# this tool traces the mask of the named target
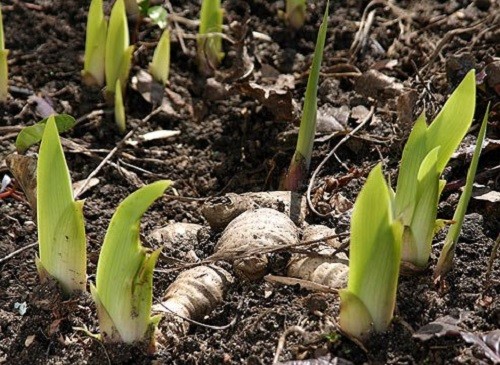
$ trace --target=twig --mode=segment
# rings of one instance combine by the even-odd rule
[[[307,333],[302,327],[298,326],[294,326],[287,328],[280,337],[272,364],[276,364],[279,362],[279,358],[284,347],[285,346],[286,338],[289,334],[296,333],[300,334],[303,338],[304,337],[308,334]]]
[[[184,40],[183,36],[183,32],[174,16],[173,18],[172,16],[172,21],[176,30],[178,34],[178,37],[181,48],[184,54],[188,54],[188,53]],[[170,2],[171,1],[165,1],[166,5],[169,15],[174,15],[174,10]]]
[[[418,78],[423,86],[427,91],[430,97],[433,102],[436,102],[436,99],[433,94],[429,87],[429,85],[425,83],[424,79],[422,76],[418,67],[414,61],[415,60],[411,59],[411,63]]]
[[[353,135],[362,128],[369,122],[375,111],[375,107],[371,106],[370,110],[367,116],[363,119],[359,125],[342,138],[317,167],[314,171],[309,182],[306,197],[309,208],[317,215],[321,217],[326,217],[330,215],[333,211],[326,214],[319,213],[314,207],[311,200],[311,190],[317,175],[321,169],[326,163],[335,153],[339,147],[347,141]]]
[[[497,254],[498,248],[500,244],[500,234],[499,234],[494,244],[488,263],[488,265],[485,277],[485,284],[488,288],[493,265],[494,260],[495,261]]]
[[[420,68],[420,71],[424,73],[424,77],[425,76],[433,63],[440,53],[443,48],[452,40],[454,36],[469,32],[476,29],[484,23],[490,20],[492,17],[491,15],[483,19],[472,25],[468,27],[463,28],[455,29],[446,33],[445,35],[438,44],[433,52],[429,58],[429,61],[424,66]]]
[[[138,128],[140,126],[148,121],[153,116],[157,114],[161,111],[160,107],[151,112],[151,113],[141,120],[141,122],[139,123],[122,138],[118,143],[108,154],[101,162],[90,174],[77,192],[75,192],[75,199],[82,193],[92,178],[96,176],[103,167],[116,153],[135,132]]]
[[[224,330],[228,328],[233,326],[236,322],[237,321],[237,317],[235,317],[227,324],[223,326],[215,326],[202,323],[189,318],[183,316],[173,311],[161,302],[160,305],[173,315],[178,317],[190,323],[207,328],[215,330]]]
[[[160,273],[170,273],[174,271],[187,269],[198,266],[210,264],[217,261],[232,261],[262,254],[278,252],[300,246],[310,245],[334,238],[344,237],[348,236],[348,233],[339,233],[341,234],[328,235],[317,239],[285,245],[278,245],[266,248],[261,247],[249,250],[242,249],[228,250],[220,253],[216,253],[201,261],[194,263],[184,263],[181,265],[172,267],[168,269],[156,269],[153,271]],[[341,245],[334,254],[343,249],[344,245]]]
[[[79,190],[75,193],[75,199],[82,193],[92,178],[96,176],[103,167],[114,155],[125,143],[125,141],[133,135],[136,129],[135,127],[134,129],[130,130],[122,139],[108,154],[94,170],[89,174],[87,178],[81,186]]]
[[[24,251],[34,247],[38,245],[38,240],[37,242],[29,244],[19,249],[12,252],[4,257],[0,259],[0,264],[1,264],[12,258],[18,254]]]
[[[91,112],[82,116],[77,119],[75,124],[77,125],[89,119],[93,119],[92,118],[104,115],[104,110],[100,109],[96,110],[94,110]]]
[[[2,135],[10,133],[16,133],[22,130],[23,128],[23,126],[1,126],[0,129],[0,134]]]

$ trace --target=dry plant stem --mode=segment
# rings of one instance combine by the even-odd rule
[[[411,19],[409,15],[402,9],[396,6],[389,1],[383,0],[372,0],[366,7],[363,12],[359,27],[352,44],[350,48],[351,58],[351,62],[352,62],[360,50],[365,40],[368,36],[370,29],[374,19],[375,10],[372,10],[373,7],[380,5],[387,7],[399,18],[404,18]]]
[[[137,127],[127,133],[124,137],[108,154],[101,162],[92,173],[90,173],[85,181],[81,187],[76,193],[75,191],[75,199],[79,197],[79,196],[86,187],[91,179],[97,175],[102,168],[114,155],[125,143],[126,140],[131,137],[137,128]]]
[[[188,51],[185,44],[183,35],[184,33],[182,29],[180,27],[177,21],[174,16],[173,18],[172,16],[172,21],[176,30],[181,48],[184,54],[188,54]],[[175,15],[174,12],[173,8],[169,0],[165,2],[168,12],[168,16],[170,19],[170,15]]]
[[[317,175],[321,169],[326,163],[335,153],[342,144],[343,144],[368,123],[371,119],[375,111],[375,107],[371,105],[368,115],[363,119],[359,125],[341,139],[337,144],[328,154],[323,160],[316,168],[313,173],[309,182],[306,194],[307,203],[312,212],[321,217],[328,217],[332,212],[327,213],[323,214],[317,211],[312,203],[311,198],[311,191],[315,181]]]
[[[496,258],[498,249],[500,244],[500,234],[499,234],[496,240],[492,249],[491,255],[488,262],[487,270],[485,276],[485,286],[489,288],[490,282],[490,278],[493,266],[493,264]]]
[[[279,363],[279,358],[282,352],[285,345],[286,339],[286,337],[290,334],[295,333],[299,334],[303,337],[306,337],[307,333],[302,327],[298,326],[293,326],[288,328],[287,328],[280,337],[272,364],[276,364]]]
[[[28,249],[36,247],[38,244],[38,240],[37,242],[26,245],[19,249],[12,252],[0,259],[0,264],[4,263],[5,262],[19,254]]]
[[[208,265],[217,261],[226,261],[228,258],[232,260],[250,257],[256,254],[264,254],[285,251],[295,247],[310,245],[334,238],[347,237],[350,233],[341,233],[338,234],[309,241],[305,241],[287,245],[280,245],[267,248],[260,248],[247,251],[242,253],[238,250],[222,252],[218,254],[216,253],[197,263],[187,263],[180,266],[176,266],[169,269],[155,269],[154,272],[165,273],[170,273],[175,271],[182,270],[202,265]],[[342,244],[338,249],[338,251],[344,249],[347,245]],[[337,251],[333,253],[336,254]]]
[[[438,44],[433,52],[429,57],[429,61],[422,67],[421,66],[420,71],[424,73],[424,76],[426,76],[431,66],[434,62],[440,53],[443,48],[457,35],[458,35],[472,31],[478,28],[483,24],[493,18],[496,14],[491,14],[491,15],[483,19],[468,27],[463,28],[455,29],[446,33],[446,34],[441,40]]]
[[[79,197],[79,196],[85,189],[88,184],[92,178],[96,176],[103,167],[116,153],[120,148],[122,148],[126,141],[128,139],[134,134],[139,127],[151,119],[155,115],[161,111],[160,107],[151,112],[151,113],[141,120],[141,123],[139,123],[122,138],[118,143],[108,154],[101,162],[96,168],[95,170],[91,172],[82,185],[78,191],[74,195],[75,199]]]
[[[265,275],[264,280],[270,283],[290,286],[294,285],[298,285],[302,288],[310,291],[326,293],[338,294],[338,290],[332,288],[325,285],[319,284],[312,281],[301,279],[288,277],[271,275]]]

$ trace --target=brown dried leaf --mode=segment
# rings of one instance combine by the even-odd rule
[[[98,185],[100,181],[98,178],[91,178],[85,186],[83,190],[80,190],[83,185],[85,184],[86,180],[87,179],[76,181],[78,182],[73,183],[73,191],[78,193],[79,196],[83,195],[85,192]]]
[[[15,154],[12,154],[7,156],[5,160],[7,166],[23,191],[28,201],[28,202],[34,213],[36,216],[36,204],[37,200],[36,195],[36,188],[37,184],[36,181],[37,159],[34,157]]]
[[[333,112],[332,112],[334,108],[326,106],[318,108],[317,115],[317,131],[316,129],[317,134],[329,134],[337,132],[342,132],[346,130],[346,125],[340,121],[335,117]]]
[[[178,117],[178,113],[174,109],[172,106],[171,100],[165,96],[165,87],[161,84],[154,80],[152,76],[146,71],[141,69],[132,79],[131,84],[132,89],[140,93],[143,98],[149,103],[155,107],[160,106],[162,110],[162,112],[170,116]]]
[[[455,336],[459,335],[461,330],[458,325],[461,321],[450,316],[445,316],[441,317],[430,323],[421,327],[418,331],[413,334],[413,337],[423,341],[427,341],[433,338],[437,338],[445,336]]]
[[[464,340],[468,343],[474,344],[480,347],[483,351],[486,356],[496,364],[500,364],[500,330],[496,330],[483,334],[478,334],[470,332],[461,332],[460,334]]]
[[[275,86],[262,86],[252,82],[242,82],[233,86],[231,90],[248,97],[251,97],[257,100],[274,114],[277,119],[285,121],[291,121],[295,120],[297,115],[296,106],[290,91],[279,88]]]
[[[394,78],[386,75],[378,71],[371,69],[366,72],[356,80],[355,87],[355,91],[366,97],[370,97],[376,100],[383,101],[396,97],[403,93],[404,89],[403,85]]]

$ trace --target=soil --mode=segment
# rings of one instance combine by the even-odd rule
[[[15,151],[14,140],[20,128],[42,120],[34,95],[42,97],[59,113],[72,114],[79,123],[63,136],[66,156],[73,181],[85,180],[116,145],[119,149],[97,175],[99,183],[84,193],[89,281],[94,282],[99,250],[110,219],[119,202],[141,185],[165,178],[173,181],[177,198],[166,196],[157,201],[141,220],[142,237],[170,222],[206,223],[199,211],[205,198],[230,193],[275,190],[292,156],[308,72],[325,1],[308,2],[308,20],[299,31],[290,30],[277,15],[284,1],[225,1],[225,24],[232,24],[225,32],[237,42],[223,42],[227,55],[213,82],[200,75],[196,63],[196,29],[181,21],[169,24],[173,29],[171,72],[167,95],[171,111],[149,114],[155,109],[136,91],[129,87],[126,100],[128,130],[136,129],[130,138],[138,144],[123,143],[100,91],[82,86],[81,77],[88,0],[36,0],[30,1],[6,0],[2,2],[12,98],[0,108],[0,161]],[[295,286],[280,286],[261,281],[252,283],[236,280],[222,304],[201,322],[214,326],[230,326],[217,329],[192,325],[189,333],[175,344],[160,345],[153,356],[134,346],[104,345],[86,333],[98,333],[96,309],[88,293],[67,301],[53,284],[40,285],[35,266],[35,246],[0,262],[0,363],[11,364],[271,364],[280,337],[291,327],[300,326],[306,334],[289,333],[279,360],[305,359],[328,355],[356,363],[419,364],[485,364],[492,362],[479,347],[465,343],[460,337],[444,336],[423,342],[412,336],[419,328],[446,315],[461,319],[461,329],[479,334],[500,328],[500,260],[494,261],[489,281],[485,278],[493,244],[500,230],[500,202],[471,199],[452,270],[438,287],[431,278],[445,233],[437,235],[429,268],[420,275],[400,278],[395,319],[387,333],[374,335],[363,347],[341,334],[336,325],[339,301],[335,294],[312,293]],[[381,160],[394,185],[402,147],[417,115],[425,111],[430,121],[468,69],[491,67],[485,82],[478,89],[475,123],[444,175],[449,183],[443,194],[438,215],[443,218],[452,218],[471,156],[470,150],[488,102],[492,102],[487,137],[490,143],[481,156],[477,182],[490,191],[499,192],[499,85],[492,66],[500,53],[500,4],[494,0],[399,2],[339,0],[331,2],[328,32],[318,94],[319,117],[328,128],[319,126],[311,166],[313,170],[346,133],[356,127],[373,105],[375,113],[370,122],[338,149],[337,156],[323,167],[313,187],[313,206],[322,213],[337,209],[325,218],[310,213],[308,223],[324,223],[340,232],[349,232],[350,209],[370,169]],[[27,203],[10,197],[0,200],[0,259],[38,240],[33,215]],[[248,79],[260,85],[274,85],[283,91],[284,80],[300,113],[293,115],[285,96],[278,97],[279,104],[256,100],[246,87],[227,89],[234,84],[245,84],[233,76],[241,70],[243,46],[254,66]],[[146,68],[161,30],[147,20],[137,27],[132,76]],[[175,13],[186,19],[198,19],[200,1],[170,1]],[[177,274],[154,273],[154,297],[157,302]],[[142,142],[139,136],[161,129],[179,131],[178,136]],[[218,235],[211,232],[208,240],[194,251],[202,260],[211,254]],[[379,88],[368,72],[375,69],[394,79]],[[375,11],[360,43],[355,33],[365,24],[371,10]],[[169,269],[169,261],[161,257],[157,268]],[[143,244],[156,249],[154,242],[143,238]],[[8,172],[2,161],[1,176]],[[25,314],[16,306],[27,305]],[[108,14],[112,1],[105,1]]]

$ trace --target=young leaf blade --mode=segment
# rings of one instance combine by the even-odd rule
[[[221,7],[221,0],[204,0],[201,7],[199,33],[197,37],[197,55],[200,72],[204,74],[211,74],[214,68],[216,68],[222,60],[225,54],[222,51],[222,39],[220,35],[215,33],[222,33],[223,11]]]
[[[475,70],[470,70],[459,85],[450,96],[441,110],[429,127],[427,133],[427,150],[429,151],[439,146],[441,147],[437,163],[437,167],[440,175],[447,164],[453,153],[458,147],[469,129],[473,119],[475,109],[476,97]]]
[[[167,84],[169,75],[170,63],[170,32],[167,27],[163,32],[154,53],[152,61],[149,65],[149,71],[155,80],[165,85]]]
[[[124,57],[124,54],[129,46],[129,34],[125,8],[124,0],[117,0],[113,6],[110,17],[107,37],[106,40],[105,65],[106,81],[106,91],[109,95],[115,92],[116,80],[120,78],[121,70]]]
[[[5,49],[4,37],[3,24],[3,19],[1,7],[0,3],[0,102],[6,101],[8,96],[8,66],[7,59],[9,51]]]
[[[60,141],[54,116],[48,118],[41,143],[37,168],[37,221],[39,245],[39,261],[44,270],[61,284],[64,292],[69,294],[78,291],[85,291],[86,283],[86,241],[83,214],[83,201],[74,201],[71,180]]]
[[[117,125],[120,132],[123,133],[126,129],[126,118],[125,111],[122,94],[120,83],[120,80],[116,80],[115,96],[114,109],[114,114],[115,122]]]
[[[385,331],[391,320],[393,315],[399,271],[399,264],[401,253],[402,223],[394,220],[391,193],[383,175],[380,163],[370,173],[366,182],[356,200],[351,220],[351,239],[348,286],[346,290],[349,294],[343,293],[344,300],[355,297],[363,304],[370,315],[375,331]],[[349,304],[345,303],[340,305],[345,311],[340,313],[340,322],[343,329],[347,331],[354,329],[365,331],[370,325],[366,323],[350,323],[357,318],[350,309],[345,307]],[[368,316],[362,310],[359,314],[359,321],[366,321]],[[356,337],[362,337],[364,333],[350,333]]]
[[[410,134],[404,149],[400,166],[400,171],[398,176],[396,193],[395,197],[396,217],[400,218],[407,226],[411,222],[415,208],[417,191],[418,186],[417,181],[417,175],[421,164],[427,153],[426,144],[426,136],[427,126],[424,112],[418,118]]]
[[[437,211],[437,207],[440,193],[439,180],[439,172],[437,169],[437,165],[440,147],[437,147],[430,151],[421,163],[417,176],[417,193],[415,197],[415,210],[410,224],[405,229],[405,240],[403,243],[402,259],[422,268],[426,266],[431,252],[431,244],[434,233]]]
[[[9,51],[7,50],[1,50],[0,48],[0,102],[3,102],[7,100],[8,96],[8,66],[7,59]]]
[[[5,50],[4,30],[3,29],[3,22],[2,7],[0,3],[0,51],[3,50]]]
[[[111,320],[100,323],[101,331],[109,341],[121,341],[129,343],[137,341],[145,340],[152,323],[150,316],[152,289],[152,270],[159,252],[148,253],[146,249],[140,245],[139,233],[140,219],[151,204],[162,195],[165,190],[171,185],[170,181],[159,181],[143,187],[130,195],[120,204],[112,218],[105,237],[97,267],[95,292],[101,306],[97,308],[104,319],[107,315]]]
[[[24,127],[20,132],[17,137],[15,143],[17,151],[21,154],[25,152],[28,148],[37,143],[41,140],[46,126],[46,124],[49,118],[46,118],[41,121],[31,126]],[[55,120],[56,125],[59,133],[63,133],[74,127],[76,120],[72,116],[65,114],[61,114],[52,116]]]
[[[467,174],[465,187],[459,201],[453,217],[454,224],[450,228],[445,239],[443,248],[440,254],[437,265],[434,270],[434,277],[437,278],[444,275],[451,270],[453,262],[454,254],[464,219],[467,208],[472,192],[475,177],[487,128],[490,105],[488,105],[481,126],[476,143],[476,145],[470,166]]]
[[[86,36],[85,49],[84,68],[82,74],[84,82],[88,85],[94,85],[101,86],[104,84],[105,72],[105,57],[107,30],[107,22],[104,16],[102,0],[92,0],[90,6],[88,15]]]
[[[318,33],[313,60],[307,83],[304,105],[299,131],[296,148],[286,176],[283,185],[286,190],[296,191],[309,169],[310,165],[316,129],[317,105],[317,93],[319,77],[325,42],[328,24],[329,6],[329,1],[327,1],[326,7],[322,22]]]

